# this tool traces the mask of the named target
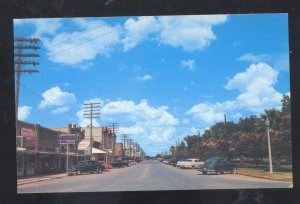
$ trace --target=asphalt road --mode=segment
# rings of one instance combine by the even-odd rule
[[[95,192],[118,191],[140,191],[163,190],[181,190],[204,189],[239,189],[262,188],[287,188],[292,184],[288,182],[273,181],[255,178],[234,174],[212,175],[202,175],[199,171],[192,169],[185,169],[185,170],[164,164],[158,161],[146,161],[126,168],[118,169],[114,169],[110,172],[106,172],[102,174],[87,174],[76,176],[71,176],[28,184],[18,186],[18,193],[39,193],[62,192]]]

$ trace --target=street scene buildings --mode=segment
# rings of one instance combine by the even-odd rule
[[[291,103],[289,63],[288,14],[232,15],[142,16],[93,18],[37,19],[14,19],[15,52],[16,150],[18,193],[73,192],[147,190],[223,189],[230,188],[289,188],[293,186],[292,169],[292,158]]]
[[[70,124],[66,127],[58,128],[48,128],[42,127],[38,124],[32,124],[21,121],[18,121],[17,132],[17,176],[20,177],[62,172],[84,160],[91,159],[97,161],[104,161],[107,163],[116,160],[123,159],[125,153],[122,143],[116,143],[116,134],[106,126],[97,127],[93,127],[93,134],[92,155],[90,152],[90,144],[89,135],[90,127],[81,128],[75,124]],[[137,151],[137,149],[132,148],[132,155],[127,154],[128,159],[141,157],[141,153]]]

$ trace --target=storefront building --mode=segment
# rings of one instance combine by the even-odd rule
[[[64,155],[59,152],[58,137],[58,132],[42,127],[38,124],[32,124],[21,121],[18,121],[16,132],[16,136],[17,166],[17,176],[28,176],[32,175],[45,173],[53,169],[59,169],[59,167],[63,167]]]

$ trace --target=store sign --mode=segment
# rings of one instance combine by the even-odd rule
[[[75,143],[78,139],[78,135],[74,134],[61,134],[60,136],[59,134],[59,139],[57,139],[61,142],[59,143]]]
[[[90,150],[88,149],[90,146],[90,141],[88,140],[83,140],[79,143],[78,148],[78,150]]]
[[[34,135],[34,131],[30,129],[22,128],[21,129],[21,136],[25,137],[27,140],[33,140]]]

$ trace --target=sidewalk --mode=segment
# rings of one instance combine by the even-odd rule
[[[26,178],[21,178],[17,179],[17,185],[22,185],[26,184],[33,183],[41,181],[49,180],[54,179],[65,177],[68,176],[64,173],[58,173],[60,174],[47,175],[43,175],[34,177]]]

